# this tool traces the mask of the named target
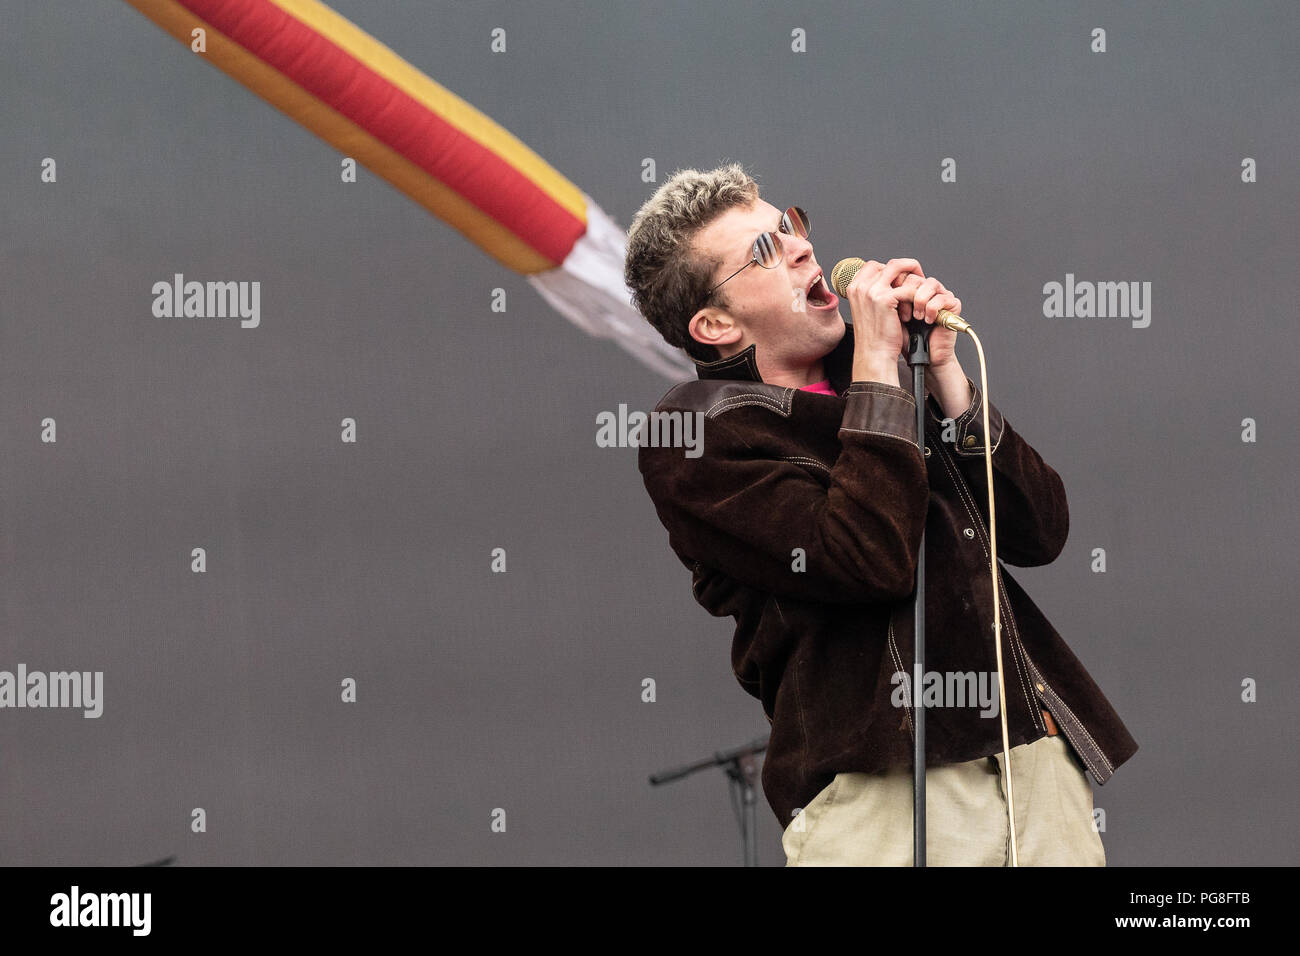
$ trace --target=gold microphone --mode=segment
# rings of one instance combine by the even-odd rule
[[[847,296],[846,289],[857,273],[867,263],[863,259],[856,257],[841,259],[833,268],[830,279],[832,288],[842,299]],[[940,309],[936,324],[957,332],[970,332],[971,326],[957,314],[945,309]]]

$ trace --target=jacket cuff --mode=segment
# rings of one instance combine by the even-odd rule
[[[916,415],[916,403],[911,393],[901,387],[873,381],[852,382],[844,392],[845,407],[840,430],[896,437],[909,442],[919,449]]]
[[[986,444],[983,425],[983,395],[978,387],[968,375],[966,380],[972,391],[972,401],[967,410],[953,420],[955,429],[952,451],[959,457],[983,457]],[[1001,414],[995,404],[989,403],[989,426],[992,436],[992,451],[996,451],[1001,439],[1004,422]],[[926,405],[930,416],[941,428],[947,417],[933,394],[929,392],[926,399]]]

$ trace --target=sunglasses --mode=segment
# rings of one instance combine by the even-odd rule
[[[774,268],[782,262],[784,257],[784,249],[780,237],[780,233],[806,238],[809,234],[809,221],[804,209],[793,206],[787,209],[783,215],[778,231],[770,231],[762,233],[754,241],[751,259],[742,267],[712,288],[705,297],[705,303],[724,284],[750,266],[756,264],[768,269]]]

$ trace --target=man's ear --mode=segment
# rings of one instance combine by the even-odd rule
[[[693,316],[688,325],[688,331],[692,338],[703,344],[713,346],[718,349],[719,354],[725,357],[730,354],[731,348],[740,342],[743,336],[740,328],[729,314],[716,308],[710,307],[699,311]]]

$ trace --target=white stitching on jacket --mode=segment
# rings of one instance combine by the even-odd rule
[[[851,394],[865,393],[882,395],[904,399],[915,407],[915,399],[913,395],[897,386],[890,386],[886,383],[863,382],[849,384],[842,397],[846,397]]]
[[[945,456],[941,455],[945,468],[951,477],[972,522],[981,531],[980,542],[986,560],[991,558],[989,547],[990,542],[972,498],[960,477],[954,470],[954,466]],[[999,591],[1008,611],[1008,619],[1011,625],[1011,634],[1013,649],[1017,649],[1027,660],[1027,655],[1019,641],[1018,632],[1014,616],[1011,612],[1011,602],[1000,573],[998,579]],[[1046,730],[1046,726],[1030,697],[1025,676],[1021,671],[1021,662],[1014,652],[1013,657],[1022,686],[1023,692],[1035,726]],[[1025,668],[1029,667],[1026,659]]]
[[[1038,707],[1034,706],[1028,690],[1028,683],[1016,650],[1028,657],[1020,643],[1014,617],[1011,613],[1011,604],[999,573],[998,580],[1000,593],[1008,611],[1008,618],[1011,624],[1012,656],[1021,683],[1021,687],[1034,727],[1046,730],[1046,726]],[[983,532],[983,524],[978,515],[978,509],[972,509],[973,500],[969,495],[959,474],[955,473],[954,466],[947,458],[946,453],[941,453],[939,457],[953,482],[973,524]],[[980,543],[986,559],[991,559],[986,536],[981,534]]]
[[[726,411],[746,405],[761,405],[772,409],[789,419],[790,407],[794,393],[794,389],[784,389],[779,400],[763,392],[745,392],[720,399],[705,414],[705,418],[710,419],[719,414],[719,408]]]
[[[1083,728],[1081,724],[1061,699],[1052,691],[1051,696],[1056,700],[1067,713],[1069,717],[1078,728],[1082,731],[1085,736],[1088,736],[1091,743],[1103,760],[1105,759],[1098,748],[1095,743],[1087,733],[1086,728]],[[1098,780],[1101,780],[1101,775],[1098,771],[1086,752],[1081,751],[1076,747],[1076,752],[1079,752],[1082,758]],[[1069,725],[1069,719],[1065,722]]]
[[[896,438],[907,442],[914,445],[919,450],[919,442],[906,436],[888,432],[874,430],[853,428],[848,426],[841,425],[839,430],[853,432],[857,433],[872,434]]]
[[[976,416],[976,412],[981,410],[980,405],[985,399],[978,386],[968,376],[967,380],[973,392],[972,405],[956,420],[957,430],[953,444],[954,453],[971,457],[982,457],[983,447],[976,449],[962,449],[961,442],[968,433],[968,428],[978,420],[982,428],[982,415]],[[995,453],[1000,445],[1005,429],[1005,418],[1003,426],[998,432],[997,440],[993,442],[991,453]],[[993,425],[993,409],[990,407],[990,430]],[[987,445],[989,436],[985,435],[984,440]]]
[[[706,418],[716,417],[719,413],[719,409],[726,410],[747,405],[759,405],[771,408],[784,416],[788,416],[790,411],[790,394],[794,390],[790,389],[786,393],[784,401],[779,401],[769,395],[753,392],[747,392],[720,400],[705,412]]]
[[[1114,769],[1107,756],[1069,706],[1057,693],[1048,686],[1041,673],[1037,673],[1037,678],[1044,686],[1045,692],[1049,693],[1062,708],[1095,750],[1099,758],[1106,767],[1108,775],[1113,775]],[[1097,772],[1091,761],[1087,761],[1087,754],[1082,754],[1097,778],[1101,780],[1101,774]]]
[[[1053,695],[1064,709],[1071,720],[1077,725],[1079,729],[1087,738],[1101,760],[1105,765],[1109,776],[1114,772],[1112,765],[1102,749],[1065,701],[1053,691]]]
[[[1066,712],[1069,718],[1089,741],[1096,754],[1107,767],[1107,776],[1113,774],[1113,770],[1110,766],[1109,762],[1104,753],[1086,729],[1062,699],[1057,695],[1053,694],[1057,701]],[[1084,759],[1088,761],[1090,769],[1092,769],[1095,777],[1101,782],[1103,776],[1093,766],[1086,753],[1083,753]]]
[[[888,642],[891,648],[891,656],[893,656],[895,665],[899,672],[906,674],[901,658],[901,653],[898,648],[894,637],[891,618],[888,625]],[[910,711],[910,706],[905,696],[904,700],[905,718],[909,729],[909,733],[915,738],[915,731],[912,723]]]
[[[963,482],[946,455],[940,455],[940,459],[944,461],[944,467],[956,488],[972,524],[984,533],[984,525],[979,516],[979,509],[974,508],[974,500]],[[1030,697],[1030,690],[1021,671],[1021,662],[1014,652],[1011,657],[1015,663],[1015,669],[1021,678],[1021,689],[1035,726],[1047,731],[1047,727]],[[1019,640],[1019,632],[1015,624],[1015,615],[1011,614],[1011,599],[1006,592],[1006,585],[1002,583],[1002,574],[997,576],[997,587],[1008,610],[1008,618],[1011,624],[1011,645],[1028,658]],[[989,542],[987,532],[980,535],[980,547],[984,552],[984,558],[989,560]]]
[[[829,473],[831,471],[830,467],[817,459],[804,456],[782,456],[782,460],[798,463],[813,465],[821,468]]]

